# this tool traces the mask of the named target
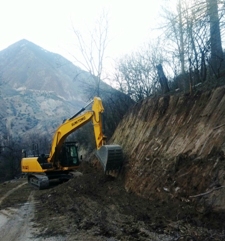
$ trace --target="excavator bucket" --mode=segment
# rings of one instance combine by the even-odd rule
[[[122,148],[118,145],[103,145],[100,149],[95,152],[97,153],[95,153],[103,168],[105,173],[108,171],[114,171],[112,170],[118,171],[121,169],[123,161],[123,157]]]

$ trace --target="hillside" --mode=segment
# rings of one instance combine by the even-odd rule
[[[166,96],[158,98],[149,98],[137,104],[121,122],[116,131],[111,141],[122,145],[126,159],[124,168],[125,182],[126,190],[132,192],[149,199],[160,198],[171,199],[178,198],[181,200],[194,201],[196,198],[189,198],[209,191],[209,194],[200,196],[202,202],[218,210],[224,211],[225,192],[223,188],[225,185],[224,179],[225,161],[225,110],[224,106],[225,100],[225,87],[223,86],[210,91],[204,92],[199,91],[192,95],[187,94],[181,95]]]
[[[14,137],[36,132],[52,134],[55,128],[61,123],[63,119],[71,117],[75,113],[82,107],[87,100],[82,86],[86,73],[61,56],[47,51],[36,45],[26,40],[22,40],[1,51],[0,52],[0,78],[1,90],[0,107],[1,124],[2,130],[6,135]],[[81,73],[80,77],[76,82],[74,79],[78,72]]]
[[[60,97],[69,100],[79,100],[83,101],[84,93],[82,90],[83,85],[89,81],[90,83],[90,75],[74,65],[69,61],[60,55],[50,52],[26,40],[21,40],[5,49],[0,52],[0,60],[1,77],[2,83],[6,83],[15,90],[34,90],[49,92],[53,92]]]
[[[90,97],[93,98],[95,86],[93,76],[76,66],[71,62],[59,55],[48,51],[26,40],[21,40],[1,51],[0,52],[0,84],[1,88],[0,97],[0,126],[3,134],[0,138],[0,142],[9,137],[16,138],[26,135],[44,134],[52,137],[55,130],[64,120],[71,117],[76,113],[90,101]],[[123,103],[125,99],[128,106],[132,103],[130,99],[110,86],[103,82],[100,83],[101,97],[107,102],[109,98],[116,102],[121,99]]]
[[[93,157],[91,162],[83,161],[76,178],[57,186],[53,186],[48,190],[36,191],[34,197],[36,201],[35,215],[33,220],[37,229],[34,234],[38,237],[55,240],[94,240],[98,241],[107,240],[113,241],[162,240],[166,241],[173,240],[224,240],[225,202],[224,180],[225,172],[225,164],[224,147],[225,133],[224,116],[225,86],[205,92],[198,91],[193,95],[175,95],[149,98],[135,105],[121,121],[110,141],[121,145],[124,152],[124,162],[123,169],[118,176],[104,176],[102,169]],[[8,207],[11,203],[6,201],[2,207]],[[23,191],[30,193],[27,188]]]

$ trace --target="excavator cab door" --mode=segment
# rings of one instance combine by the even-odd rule
[[[61,166],[65,167],[78,166],[80,163],[78,155],[78,152],[76,142],[65,142],[62,147],[60,154],[60,162]]]

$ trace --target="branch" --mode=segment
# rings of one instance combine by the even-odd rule
[[[225,187],[225,186],[219,186],[221,187],[216,187],[215,189],[215,187],[212,189],[204,193],[196,194],[198,195],[189,196],[189,198],[194,198],[207,195],[211,193],[216,190],[218,190]]]

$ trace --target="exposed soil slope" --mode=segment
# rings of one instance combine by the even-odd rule
[[[189,197],[207,192],[211,192],[207,195],[200,195],[207,204],[218,210],[224,210],[225,205],[225,184],[224,180],[225,160],[224,156],[225,146],[225,87],[221,87],[207,92],[198,92],[194,95],[182,95],[166,96],[159,98],[149,98],[139,103],[129,111],[128,115],[121,122],[111,141],[119,144],[123,147],[126,163],[124,167],[125,183],[126,189],[134,192],[141,196],[151,199],[157,197],[161,199],[172,199],[177,198],[190,201],[196,200],[196,197]]]

